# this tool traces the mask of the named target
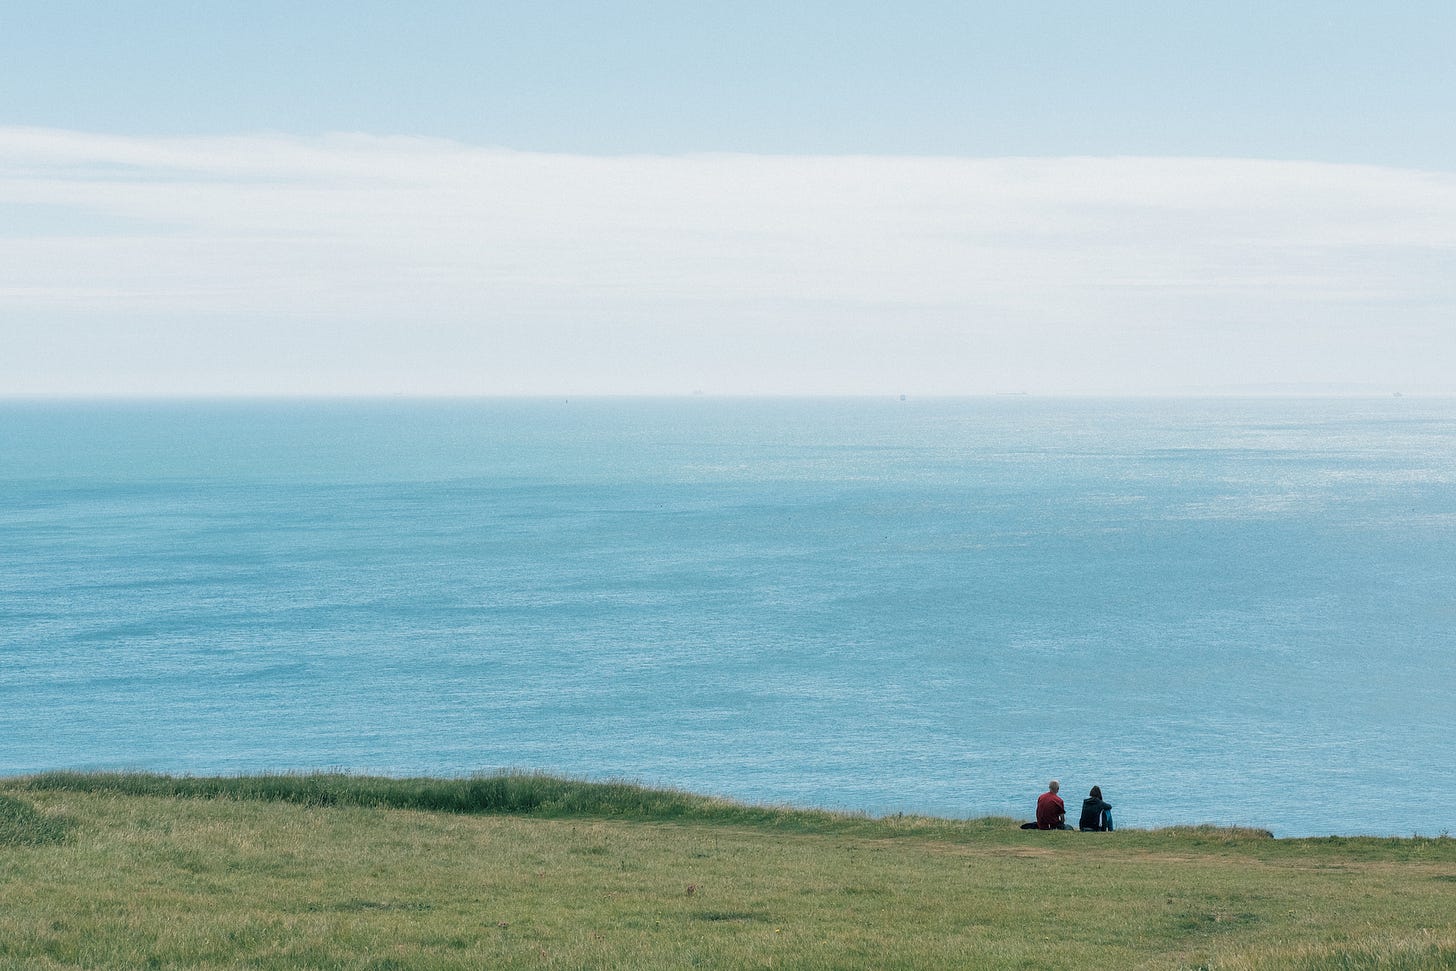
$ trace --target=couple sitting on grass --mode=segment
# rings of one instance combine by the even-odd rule
[[[1042,830],[1071,829],[1065,818],[1065,806],[1058,793],[1060,783],[1056,780],[1050,780],[1047,791],[1037,799],[1036,822],[1024,824],[1023,829],[1033,828]],[[1088,797],[1083,802],[1078,830],[1100,832],[1113,830],[1111,811],[1112,805],[1103,800],[1100,786],[1093,786]]]

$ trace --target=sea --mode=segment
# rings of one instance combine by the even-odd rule
[[[203,774],[328,770],[408,776],[527,770],[679,788],[749,801],[869,813],[1031,817],[1035,797],[1056,777],[1071,807],[1099,784],[1122,827],[1210,824],[1264,827],[1279,835],[1438,835],[1456,828],[1456,399],[1408,397],[670,399],[10,400],[0,402],[0,776],[68,768]]]

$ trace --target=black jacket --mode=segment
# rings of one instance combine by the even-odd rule
[[[1099,799],[1088,796],[1083,802],[1079,825],[1080,829],[1102,830],[1102,812],[1111,810],[1111,804]]]

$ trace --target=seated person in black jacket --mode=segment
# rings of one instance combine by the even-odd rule
[[[1102,800],[1102,793],[1099,786],[1093,786],[1088,798],[1084,799],[1078,828],[1083,831],[1113,831],[1113,826],[1111,811],[1112,805]]]

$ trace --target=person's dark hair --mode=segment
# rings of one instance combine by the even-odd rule
[[[1099,786],[1094,785],[1090,792],[1090,797],[1100,800],[1102,799],[1102,793]]]

